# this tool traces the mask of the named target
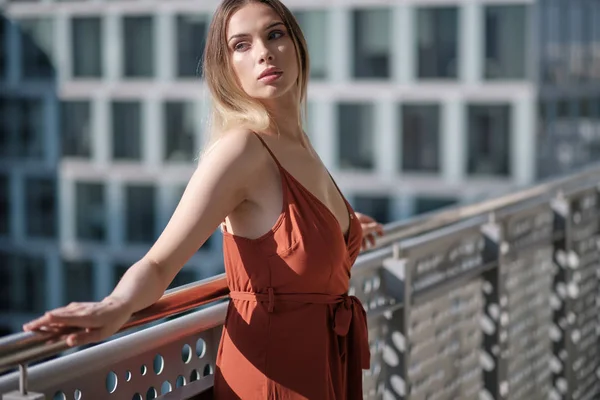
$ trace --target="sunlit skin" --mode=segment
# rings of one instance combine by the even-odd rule
[[[23,326],[26,331],[41,330],[52,331],[70,327],[81,328],[78,332],[67,334],[67,345],[74,346],[100,341],[113,335],[128,321],[132,314],[153,304],[159,299],[182,267],[225,220],[228,232],[250,239],[259,238],[272,228],[281,211],[282,197],[281,177],[269,154],[250,130],[240,127],[225,133],[216,145],[202,158],[193,174],[179,203],[164,231],[144,257],[130,267],[112,293],[100,302],[74,303],[48,312],[43,316]],[[271,127],[260,134],[288,172],[327,207],[337,219],[341,230],[346,232],[351,223],[347,208],[324,166],[300,127],[298,119],[298,106],[297,83],[299,71],[294,44],[289,32],[276,12],[265,4],[252,3],[242,7],[231,16],[227,28],[226,45],[235,77],[240,87],[251,97],[260,101],[269,110],[273,123]],[[363,247],[375,243],[375,236],[384,234],[382,226],[370,217],[355,212],[363,230]]]

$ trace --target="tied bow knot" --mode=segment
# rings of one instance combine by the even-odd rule
[[[360,302],[360,300],[354,296],[344,295],[342,300],[336,306],[334,312],[334,332],[339,336],[344,337],[351,336],[349,343],[354,344],[359,348],[350,351],[357,351],[360,358],[360,364],[363,369],[369,369],[370,363],[370,351],[368,341],[368,335],[366,321],[366,313]]]
[[[335,333],[339,336],[345,336],[348,334],[353,317],[353,312],[354,302],[352,298],[357,299],[353,296],[344,295],[342,301],[338,303],[335,309],[334,314],[334,329]]]

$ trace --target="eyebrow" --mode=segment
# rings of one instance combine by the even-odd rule
[[[264,30],[268,30],[276,26],[283,25],[281,26],[285,26],[283,22],[279,21],[275,21],[277,22],[273,22],[267,26]],[[236,38],[251,36],[249,34],[245,33],[239,33],[241,34],[236,34],[231,36],[228,40],[228,42]]]

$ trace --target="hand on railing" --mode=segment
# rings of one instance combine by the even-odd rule
[[[357,212],[355,212],[356,217],[361,225],[363,235],[363,239],[361,247],[363,250],[367,250],[370,247],[374,247],[376,244],[376,236],[380,237],[384,235],[384,226],[371,217],[367,215]]]
[[[76,330],[68,334],[66,341],[69,346],[78,346],[98,342],[115,334],[130,318],[132,314],[131,310],[118,298],[108,297],[100,302],[72,303],[67,306],[46,312],[43,316],[24,325],[23,330],[28,331],[59,332]]]

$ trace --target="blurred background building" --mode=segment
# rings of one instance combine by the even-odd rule
[[[315,147],[355,208],[387,223],[455,203],[501,193],[597,160],[600,154],[600,2],[593,0],[361,0],[345,1],[286,0],[303,27],[310,49],[312,64],[307,131]],[[0,334],[20,329],[21,323],[48,309],[74,301],[98,300],[109,293],[128,266],[143,256],[168,221],[195,166],[195,161],[205,139],[208,102],[199,64],[215,0],[78,0],[0,1]],[[222,272],[221,242],[218,231],[179,274],[174,286]]]

